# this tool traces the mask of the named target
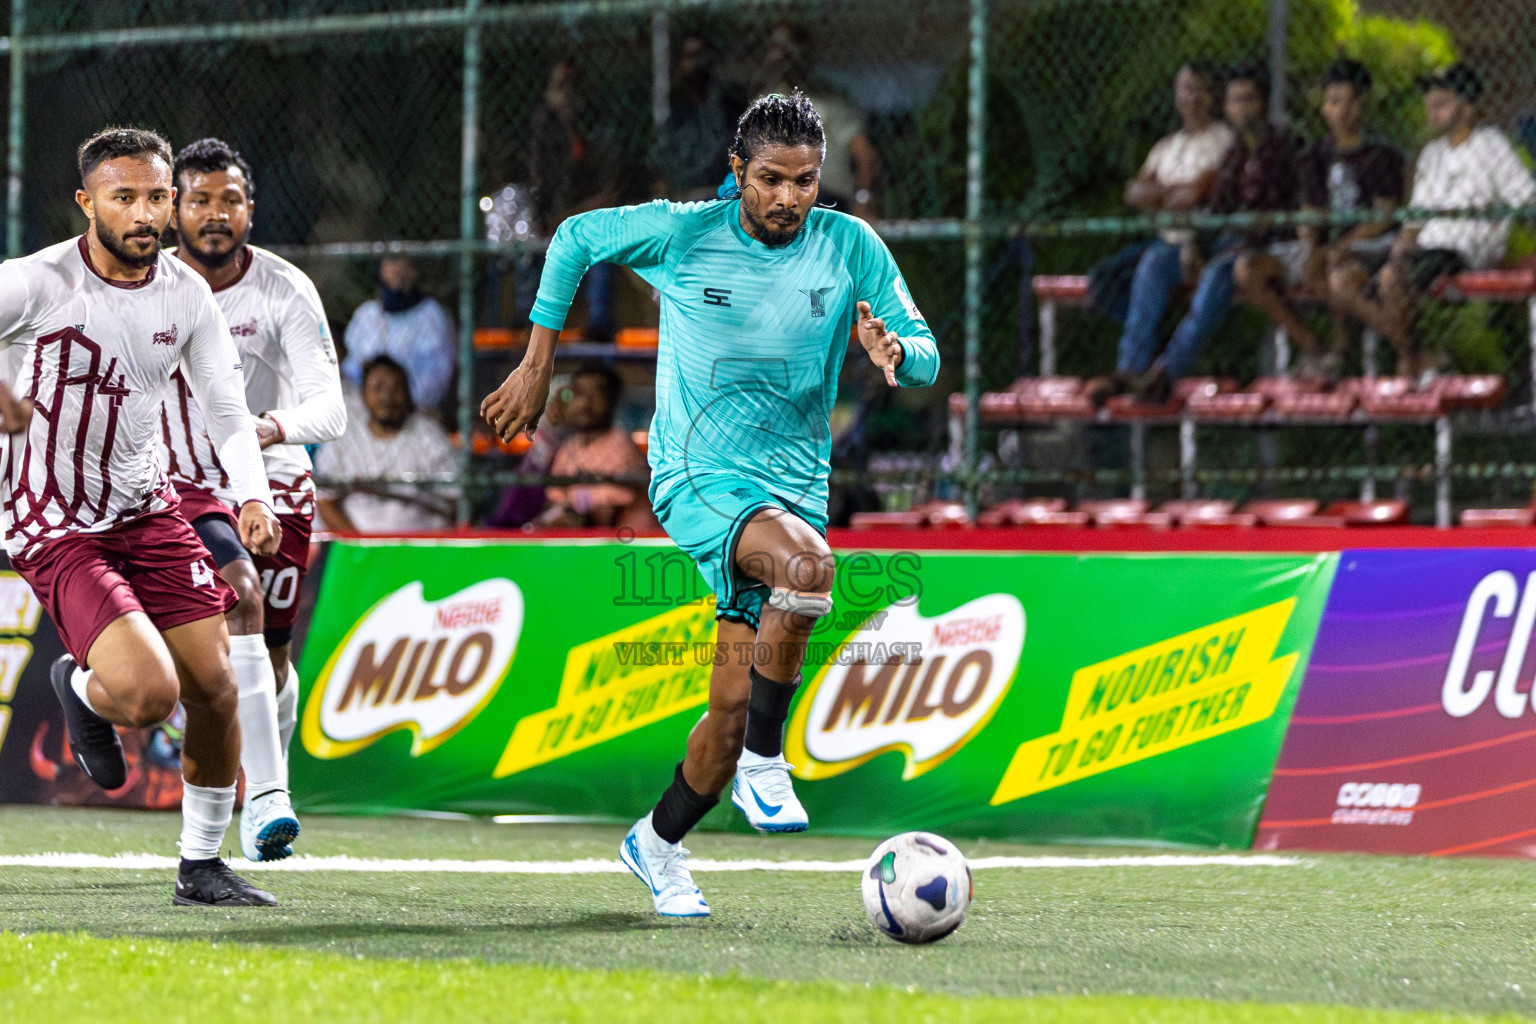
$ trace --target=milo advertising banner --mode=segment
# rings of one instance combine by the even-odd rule
[[[1252,836],[1336,564],[1335,555],[1042,555],[992,552],[840,551],[833,611],[815,630],[785,742],[802,798],[818,831],[875,834],[922,828],[964,835],[1046,839],[1129,839],[1246,847]],[[711,597],[687,557],[666,543],[593,541],[382,541],[333,544],[300,670],[306,692],[293,765],[294,797],[313,811],[439,810],[633,820],[650,808],[664,787],[704,706],[715,666],[751,659],[751,646],[718,643]],[[726,800],[705,825],[746,828]]]

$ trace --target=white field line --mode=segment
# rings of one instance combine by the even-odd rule
[[[238,859],[230,861],[242,871],[400,873],[436,873],[540,875],[620,874],[628,871],[618,860],[589,859],[560,861],[386,859],[301,855],[279,862],[253,863]],[[980,857],[969,862],[972,869],[1026,868],[1185,867],[1287,867],[1307,865],[1307,860],[1270,855],[1160,855],[1091,857],[1046,856],[1032,857]],[[0,856],[0,867],[66,869],[174,870],[178,863],[177,858],[150,854],[122,854],[110,856],[78,853],[47,853]],[[829,861],[807,860],[778,861],[690,859],[689,868],[696,872],[771,871],[830,873],[859,872],[867,865],[865,860]]]

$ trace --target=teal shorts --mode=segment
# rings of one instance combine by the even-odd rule
[[[694,560],[706,583],[716,596],[716,618],[746,624],[756,630],[769,587],[755,579],[744,575],[735,567],[733,555],[742,532],[754,515],[762,509],[775,509],[803,520],[825,537],[827,520],[825,508],[811,509],[773,494],[760,483],[745,476],[725,473],[692,474],[653,488],[652,499],[659,522],[674,542]]]

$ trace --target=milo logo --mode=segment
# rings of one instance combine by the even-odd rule
[[[412,756],[423,754],[446,742],[490,701],[510,665],[521,632],[524,610],[521,590],[508,579],[491,579],[432,603],[423,599],[423,584],[413,581],[384,598],[359,620],[320,673],[305,709],[302,736],[306,749],[318,758],[344,757],[401,728],[413,732]]]
[[[915,607],[894,605],[873,617],[842,644],[799,701],[787,736],[788,758],[797,765],[795,775],[809,780],[845,773],[885,751],[902,750],[907,756],[902,778],[911,779],[944,762],[986,724],[1010,686],[1022,652],[1026,614],[1016,596],[991,593],[934,618],[921,615]]]

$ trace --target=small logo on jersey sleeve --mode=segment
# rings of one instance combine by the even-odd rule
[[[177,325],[173,323],[168,330],[153,333],[152,343],[158,345],[175,346],[177,343],[179,334]]]
[[[191,564],[191,580],[195,587],[205,587],[213,588],[215,573],[213,568],[208,564],[207,560],[200,560]]]
[[[830,286],[821,288],[799,289],[800,293],[806,295],[810,301],[810,317],[819,318],[826,316],[825,299],[827,294],[833,290]]]
[[[338,362],[328,323],[323,317],[317,320],[319,334],[321,339],[322,356],[333,366]]]
[[[894,289],[897,297],[911,319],[921,322],[926,322],[923,315],[915,304],[902,278],[898,276],[894,281]]]

